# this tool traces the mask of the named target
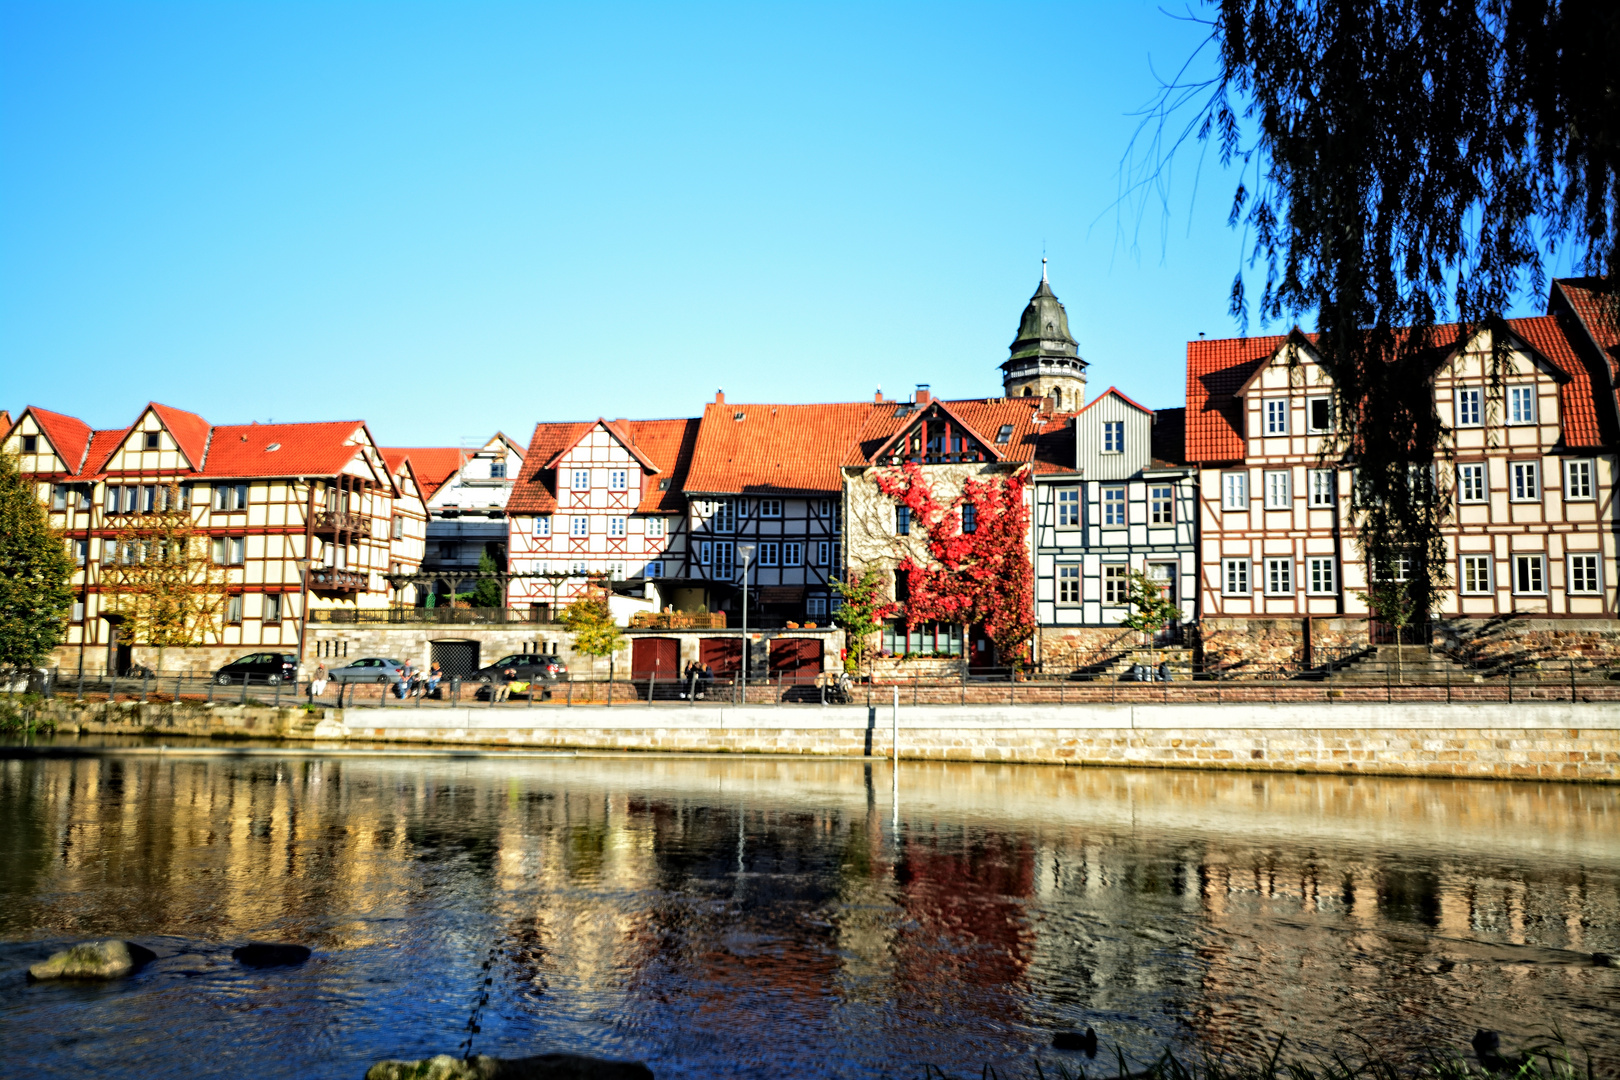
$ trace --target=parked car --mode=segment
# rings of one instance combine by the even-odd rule
[[[567,667],[555,655],[541,654],[513,654],[475,671],[471,679],[481,683],[491,683],[501,676],[502,672],[509,668],[516,670],[515,679],[519,681],[538,682],[555,682],[567,674]]]
[[[328,675],[330,681],[340,683],[393,683],[399,680],[400,672],[404,666],[401,660],[386,658],[361,658],[345,666],[331,669]]]
[[[245,675],[247,683],[260,683],[271,685],[297,682],[297,656],[289,653],[255,653],[236,659],[217,670],[213,679],[220,685],[242,685]]]

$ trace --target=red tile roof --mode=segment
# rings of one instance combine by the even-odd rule
[[[1605,310],[1613,305],[1620,305],[1620,300],[1606,296],[1597,289],[1595,279],[1586,278],[1556,279],[1553,290],[1561,293],[1592,341],[1612,364],[1620,363],[1620,310]]]
[[[418,481],[422,488],[424,499],[430,499],[472,456],[475,451],[454,447],[386,447],[382,452],[391,470],[397,471],[401,462],[408,457]]]
[[[362,421],[340,421],[311,423],[234,425],[214,427],[203,475],[223,477],[300,476],[334,476],[341,472],[361,451],[361,445],[351,441],[366,431]]]
[[[1582,360],[1557,319],[1551,315],[1529,318],[1507,320],[1513,331],[1567,377],[1559,386],[1561,426],[1565,444],[1570,447],[1601,447],[1604,443],[1596,407],[1596,394],[1590,370]]]
[[[697,438],[699,422],[695,417],[673,419],[538,423],[523,460],[523,467],[506,506],[510,515],[542,515],[556,512],[557,472],[553,462],[600,423],[652,474],[645,481],[636,513],[677,513],[684,510],[683,491]]]
[[[659,471],[644,484],[643,496],[637,508],[637,513],[680,513],[686,510],[683,497],[699,436],[700,421],[697,417],[640,421],[623,421],[617,426],[633,439],[637,453],[653,464]]]
[[[9,432],[12,423],[9,411],[0,408],[0,440],[3,440]]]
[[[818,404],[759,404],[716,402],[706,405],[685,489],[694,493],[739,494],[758,492],[836,493],[842,490],[841,466],[864,425],[874,411],[895,411],[896,403],[853,402]]]
[[[1002,461],[1010,463],[1030,462],[1035,459],[1042,425],[1036,422],[1049,399],[1042,397],[1005,398],[935,401],[997,453]],[[869,412],[858,441],[845,455],[844,464],[854,466],[870,464],[881,450],[897,435],[911,426],[918,410],[909,408],[901,415],[901,403],[886,403],[882,405],[868,405]],[[1012,427],[1008,442],[1003,444],[996,441],[1000,428],[1007,425]]]
[[[556,511],[556,471],[544,467],[561,449],[572,446],[593,425],[589,422],[542,423],[537,425],[524,458],[524,464],[507,503],[508,514],[550,514]]]
[[[148,407],[157,415],[193,468],[201,468],[208,451],[210,431],[210,425],[201,417],[195,414],[153,402]]]
[[[68,474],[79,474],[84,468],[86,453],[91,434],[91,427],[77,418],[29,406],[22,415],[32,415],[37,425],[59,457],[64,461]]]
[[[123,429],[101,429],[93,432],[81,474],[88,477],[99,475],[103,472],[108,461],[124,440],[131,428]]]

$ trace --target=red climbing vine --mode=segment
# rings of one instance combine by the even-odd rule
[[[908,463],[895,470],[875,470],[874,479],[880,491],[911,511],[913,527],[923,529],[930,561],[922,564],[909,555],[897,567],[905,573],[910,596],[904,608],[909,627],[928,620],[982,628],[1002,657],[1019,666],[1024,658],[1024,646],[1033,636],[1033,572],[1027,546],[1030,514],[1024,498],[1029,479],[1024,469],[1003,477],[965,480],[960,494],[948,500],[936,496],[920,464]],[[970,514],[973,531],[963,531],[963,512]]]

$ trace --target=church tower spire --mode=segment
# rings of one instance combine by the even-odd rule
[[[1051,290],[1047,273],[1047,261],[1043,256],[1041,281],[1023,313],[1016,339],[1011,345],[1009,359],[1001,365],[1005,396],[1051,396],[1058,409],[1077,410],[1084,402],[1087,362],[1079,356],[1077,343],[1070,333],[1066,311]]]

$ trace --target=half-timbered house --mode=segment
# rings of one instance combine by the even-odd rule
[[[206,540],[217,586],[223,593],[217,617],[192,647],[168,649],[165,665],[207,669],[248,648],[263,646],[303,652],[304,629],[313,612],[337,613],[387,607],[397,595],[387,576],[414,572],[420,561],[427,515],[407,461],[391,469],[363,422],[215,425],[192,413],[153,403],[126,429],[93,430],[79,419],[33,407],[23,411],[3,442],[6,449],[18,455],[22,471],[36,480],[54,526],[64,533],[76,566],[74,585],[78,595],[57,663],[96,671],[152,662],[141,640],[118,640],[118,615],[105,603],[103,571],[109,564],[146,558],[140,545],[118,540],[158,513],[186,512],[195,534]]]
[[[434,447],[384,448],[391,462],[407,455],[423,487],[429,518],[421,573],[432,582],[424,583],[423,594],[438,594],[438,603],[446,603],[478,570],[487,556],[499,571],[506,570],[508,535],[506,504],[522,468],[524,450],[499,431],[480,447]]]

